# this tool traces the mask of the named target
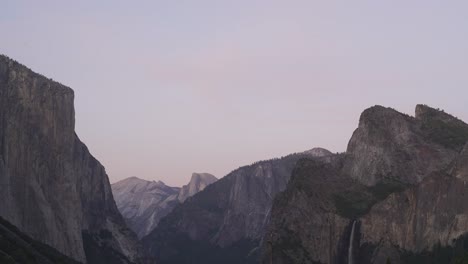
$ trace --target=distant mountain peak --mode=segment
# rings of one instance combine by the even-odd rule
[[[209,173],[193,173],[190,182],[181,188],[167,186],[163,181],[149,181],[133,176],[112,184],[112,190],[118,208],[126,220],[128,224],[137,234],[140,238],[146,235],[157,226],[160,220],[170,212],[178,204],[184,201],[189,197],[201,191],[207,186],[218,179]]]
[[[139,178],[135,176],[132,176],[121,180],[115,183],[128,182],[147,182],[146,180]]]
[[[209,185],[217,181],[218,179],[214,176],[212,174],[206,173],[192,173],[192,176],[190,181],[189,184],[183,186],[180,191],[178,198],[180,202],[184,202],[187,198],[192,196],[201,191]]]
[[[190,182],[197,181],[211,181],[213,182],[217,180],[217,179],[214,175],[207,173],[192,173],[191,179]]]

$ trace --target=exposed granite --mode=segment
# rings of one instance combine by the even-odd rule
[[[346,161],[344,171],[365,185],[372,186],[384,179],[395,179],[405,183],[413,184],[419,182],[432,172],[447,166],[455,157],[458,151],[441,144],[430,135],[430,130],[421,119],[408,116],[389,108],[375,106],[364,111],[361,115],[359,125],[348,144]]]
[[[136,232],[139,238],[146,236],[157,226],[160,220],[174,209],[179,203],[183,202],[188,198],[201,191],[209,185],[217,180],[216,176],[206,173],[193,173],[190,182],[181,188],[177,187],[171,187],[166,185],[160,181],[148,181],[133,177],[128,178],[113,184],[112,189],[118,208],[124,217],[130,228]]]
[[[361,219],[361,242],[378,245],[379,249],[384,248],[395,248],[407,251],[419,253],[425,251],[430,251],[436,246],[453,246],[457,239],[468,233],[468,205],[463,199],[468,196],[468,152],[466,147],[464,152],[460,155],[450,173],[446,171],[435,173],[425,179],[419,184],[403,192],[393,194],[384,201],[374,206],[370,212]]]
[[[0,199],[2,203],[0,215],[31,237],[55,248],[64,254],[82,262],[86,261],[82,232],[93,234],[107,229],[113,235],[102,245],[122,253],[134,261],[138,255],[136,236],[127,228],[114,202],[109,182],[103,166],[91,155],[85,145],[79,140],[74,131],[74,95],[73,90],[33,72],[24,66],[4,56],[0,56]]]
[[[419,104],[414,118],[380,106],[370,108],[361,115],[360,123],[349,144],[347,152],[328,163],[307,160],[299,163],[286,190],[275,199],[271,220],[263,245],[262,263],[352,263],[406,263],[455,263],[463,258],[463,244],[468,233],[468,208],[463,201],[468,191],[466,184],[468,177],[468,125],[444,112]],[[356,223],[355,236],[350,238],[352,223]],[[350,247],[352,240],[354,247]]]
[[[253,263],[257,262],[259,244],[265,232],[265,228],[268,223],[273,197],[278,193],[284,190],[296,163],[299,159],[308,157],[313,159],[315,154],[305,153],[291,155],[278,159],[263,161],[237,169],[178,206],[167,216],[163,218],[157,228],[143,239],[144,247],[161,263],[193,263],[194,258],[200,263]]]
[[[178,201],[183,202],[190,197],[203,190],[209,185],[217,181],[218,179],[214,176],[208,173],[193,173],[190,182],[182,187],[178,195]]]

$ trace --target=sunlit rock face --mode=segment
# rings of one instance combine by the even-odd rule
[[[0,216],[19,228],[23,232],[35,239],[53,247],[62,253],[82,262],[98,263],[100,253],[112,255],[116,263],[127,263],[138,258],[139,252],[135,235],[126,226],[114,202],[109,182],[104,168],[90,153],[74,132],[74,92],[69,88],[33,72],[24,66],[4,56],[0,56],[0,199],[3,203],[0,207]],[[103,250],[93,252],[93,248]]]
[[[217,180],[216,176],[206,173],[193,173],[192,177],[189,183],[181,188],[168,186],[161,182],[143,180],[136,177],[131,177],[123,180],[116,183],[112,184],[112,189],[117,206],[131,229],[137,233],[140,238],[148,234],[157,226],[161,218],[162,218],[172,211],[175,206],[202,190],[207,186]]]
[[[464,201],[468,193],[468,125],[456,118],[439,110],[418,104],[415,117],[406,116],[392,109],[378,106],[366,110],[361,116],[358,129],[354,133],[350,141],[347,152],[336,156],[328,162],[305,160],[298,163],[286,190],[277,197],[273,206],[271,220],[262,244],[262,263],[457,263],[466,259],[464,247],[467,241],[468,227],[468,207]]]

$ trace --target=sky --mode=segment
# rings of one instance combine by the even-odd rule
[[[334,152],[344,152],[363,110],[374,105],[384,105],[412,115],[416,104],[422,103],[443,109],[466,121],[468,117],[468,1],[396,0],[343,1],[323,0],[262,1],[258,0],[99,1],[1,0],[0,17],[0,52],[75,90],[76,132],[93,154],[105,166],[111,182],[134,176],[150,180],[161,180],[169,185],[180,186],[188,182],[192,172],[209,172],[220,178],[242,165],[322,146]]]

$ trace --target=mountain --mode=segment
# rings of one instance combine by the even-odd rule
[[[299,162],[285,191],[275,198],[270,221],[262,246],[263,250],[262,263],[358,263],[363,264],[376,263],[466,263],[468,259],[468,207],[464,201],[468,193],[466,182],[468,178],[468,125],[456,118],[439,110],[418,104],[415,117],[407,116],[389,108],[378,106],[365,110],[361,116],[359,124],[350,141],[346,153],[336,155],[327,162],[316,160],[303,160]]]
[[[161,182],[149,181],[143,180],[136,177],[132,177],[123,180],[116,183],[112,184],[112,191],[118,208],[125,219],[129,227],[141,238],[150,232],[158,224],[159,220],[170,212],[178,203],[177,196],[181,188],[170,187]]]
[[[110,184],[104,168],[90,153],[74,132],[75,119],[74,114],[74,92],[69,88],[36,73],[5,56],[0,56],[0,199],[3,203],[0,207],[0,216],[31,238],[54,248],[61,253],[78,261],[90,263],[129,263],[137,260],[141,254],[135,234],[127,227],[114,202]]]
[[[203,190],[209,185],[217,181],[218,179],[214,176],[208,173],[193,173],[190,181],[189,184],[183,186],[180,191],[178,195],[178,201],[183,202],[188,198]]]
[[[177,205],[184,200],[202,190],[207,186],[218,179],[212,175],[207,173],[193,173],[191,180],[188,185],[183,186],[182,188],[174,187],[169,187],[162,182],[148,181],[133,177],[128,178],[113,184],[112,189],[118,209],[124,217],[129,226],[140,238],[146,235],[156,227],[161,219],[165,216]]]
[[[325,150],[316,150],[294,154],[278,159],[257,162],[249,166],[242,167],[232,172],[176,207],[173,211],[160,221],[159,225],[147,236],[142,239],[144,246],[150,255],[160,263],[257,263],[258,249],[268,221],[273,198],[276,194],[284,190],[294,167],[298,160],[306,157],[314,159],[327,159],[331,153]]]

